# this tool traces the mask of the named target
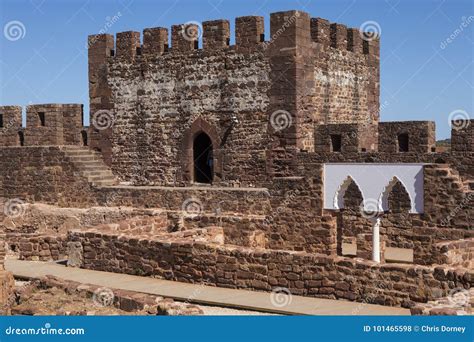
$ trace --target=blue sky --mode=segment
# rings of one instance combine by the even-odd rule
[[[0,105],[26,105],[34,103],[83,103],[88,113],[87,51],[85,47],[88,35],[100,32],[115,15],[120,17],[107,32],[113,33],[130,30],[141,31],[145,28],[159,26],[169,27],[173,24],[224,18],[229,19],[233,29],[235,17],[245,15],[264,15],[268,38],[269,22],[269,13],[283,10],[296,9],[307,11],[314,17],[321,17],[353,27],[359,27],[367,21],[376,21],[381,30],[381,121],[413,120],[436,120],[438,140],[450,136],[448,117],[454,111],[463,111],[472,118],[474,106],[474,34],[474,2],[467,0],[324,0],[295,0],[291,1],[277,0],[101,0],[0,0],[0,87]]]

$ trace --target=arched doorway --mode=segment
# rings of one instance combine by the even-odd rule
[[[209,136],[205,133],[201,132],[194,138],[193,145],[193,159],[194,177],[194,181],[200,183],[212,183],[213,177],[213,149],[212,142]]]

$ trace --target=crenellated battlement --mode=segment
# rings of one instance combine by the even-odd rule
[[[115,170],[128,172],[126,178],[141,178],[130,167],[140,155],[140,159],[154,158],[151,153],[162,154],[163,170],[151,164],[145,173],[147,179],[161,180],[164,173],[168,179],[175,179],[170,170],[182,168],[172,150],[162,147],[181,146],[180,134],[200,116],[222,134],[228,134],[238,142],[229,158],[233,163],[228,174],[245,174],[253,182],[265,173],[263,152],[272,138],[277,146],[293,146],[310,152],[315,150],[314,124],[348,124],[361,123],[376,124],[379,119],[379,71],[378,38],[365,35],[357,29],[319,18],[312,18],[309,13],[294,10],[271,13],[268,21],[263,16],[244,16],[235,18],[235,43],[230,45],[231,27],[229,20],[221,19],[173,25],[169,28],[159,27],[143,29],[143,33],[133,31],[89,36],[89,84],[91,117],[100,111],[109,111],[114,114],[113,129],[92,132],[90,147],[101,151],[106,162]],[[256,167],[250,167],[245,172],[240,169],[246,165],[239,162],[241,151],[249,148],[249,140],[240,138],[242,127],[252,127],[252,151],[263,158]],[[281,113],[290,124],[286,129],[279,129],[277,116]],[[368,139],[361,142],[361,147],[371,151],[377,145]],[[228,113],[238,124],[232,134],[232,127],[222,113]],[[140,134],[150,128],[156,136],[150,143],[148,135]],[[160,131],[161,127],[167,127],[176,134],[170,136]],[[265,37],[265,25],[269,25],[269,36]]]
[[[27,126],[22,128],[22,106],[0,106],[0,194],[6,234],[5,247],[22,259],[57,260],[69,256],[68,264],[94,269],[157,276],[196,283],[215,279],[213,285],[239,287],[270,291],[277,282],[296,294],[364,302],[371,295],[384,305],[418,308],[413,305],[449,295],[450,289],[472,287],[471,259],[474,242],[472,199],[474,192],[474,120],[451,121],[451,150],[445,142],[437,150],[434,121],[379,122],[380,76],[379,37],[296,10],[270,14],[269,30],[265,31],[265,18],[256,15],[235,18],[235,45],[230,45],[231,22],[221,19],[117,33],[88,36],[90,127],[84,127],[82,104],[33,104],[23,108]],[[467,119],[470,115],[460,108],[445,117]],[[279,279],[260,276],[270,263],[278,266],[270,271]],[[375,278],[378,284],[359,292],[360,284],[369,284]],[[4,252],[0,246],[0,272]],[[164,268],[160,259],[171,261]],[[225,267],[229,259],[235,267]],[[98,224],[93,230],[81,229]],[[94,211],[79,209],[94,206]],[[319,281],[322,276],[332,281]]]
[[[396,155],[402,153],[426,154],[436,152],[436,147],[435,122],[431,121],[402,121],[398,122],[380,122],[377,124],[339,124],[315,125],[315,136],[316,152],[341,152],[345,153],[352,152],[359,153],[374,152],[378,152]],[[452,131],[453,136],[458,132]]]
[[[436,126],[434,121],[394,121],[392,122],[380,122],[376,124],[337,124],[315,125],[314,134],[316,152],[358,153],[379,152],[391,155],[410,154],[416,154],[420,155],[438,152],[436,148]],[[466,154],[474,152],[474,119],[465,119],[451,122],[451,154]]]
[[[20,142],[21,133],[22,127],[22,106],[0,106],[0,146],[18,146]]]
[[[171,37],[167,28],[159,27],[144,29],[142,35],[135,31],[129,31],[117,33],[114,41],[113,35],[107,34],[93,35],[89,36],[89,51],[93,51],[92,55],[102,55],[106,57],[116,57],[122,60],[132,60],[140,56],[158,56],[169,53],[174,54],[190,53],[197,50],[212,51],[223,49],[228,49],[240,51],[252,50],[259,46],[267,47],[273,44],[281,35],[287,35],[289,31],[293,30],[296,18],[309,17],[309,21],[305,22],[304,26],[297,29],[308,32],[312,42],[319,44],[324,47],[368,55],[379,55],[379,37],[370,36],[370,39],[364,39],[364,32],[338,23],[330,23],[327,19],[317,18],[310,18],[307,13],[299,11],[275,12],[270,15],[270,40],[265,40],[265,19],[260,16],[245,16],[235,18],[235,45],[230,46],[230,21],[222,19],[201,22],[192,22],[170,26]],[[199,40],[202,36],[203,47],[199,47]]]
[[[341,50],[345,50],[360,54],[373,55],[379,55],[380,43],[380,37],[366,32],[362,32],[356,28],[348,28],[347,26],[337,23],[330,23],[328,20],[320,18],[311,18],[311,34],[313,41],[326,47],[330,47]]]
[[[26,127],[22,127],[22,106],[0,106],[0,146],[33,146],[56,145],[82,145],[87,144],[87,138],[84,134],[83,119],[83,104],[36,104],[26,106]]]

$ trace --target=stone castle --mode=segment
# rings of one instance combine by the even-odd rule
[[[83,126],[83,109],[81,104],[51,104],[31,105],[26,108],[26,127],[21,127],[22,107],[0,106],[0,184],[5,207],[3,224],[8,252],[23,260],[60,260],[67,257],[71,266],[159,277],[175,280],[268,291],[281,286],[296,294],[409,307],[416,313],[426,313],[428,303],[450,295],[453,290],[470,288],[474,283],[472,265],[474,242],[472,201],[474,184],[474,120],[453,121],[450,151],[436,151],[435,124],[431,121],[380,122],[379,37],[298,11],[271,13],[269,40],[264,35],[264,17],[251,16],[235,18],[235,45],[230,45],[230,25],[227,19],[171,26],[171,47],[167,28],[148,28],[141,34],[134,31],[88,36],[90,127]]]

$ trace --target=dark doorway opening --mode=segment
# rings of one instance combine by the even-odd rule
[[[398,151],[401,152],[408,152],[409,150],[409,137],[407,133],[403,133],[398,135]]]
[[[193,144],[194,175],[194,181],[200,183],[212,183],[213,177],[213,149],[212,142],[208,135],[202,132],[195,137]]]
[[[86,131],[82,131],[81,133],[82,141],[83,146],[88,146],[88,140],[87,133]]]
[[[331,135],[331,146],[332,152],[341,152],[342,146],[342,139],[341,135]]]
[[[39,124],[41,126],[45,126],[45,113],[43,112],[38,112]]]
[[[20,146],[24,146],[24,135],[22,131],[19,131],[18,134],[18,142]]]

